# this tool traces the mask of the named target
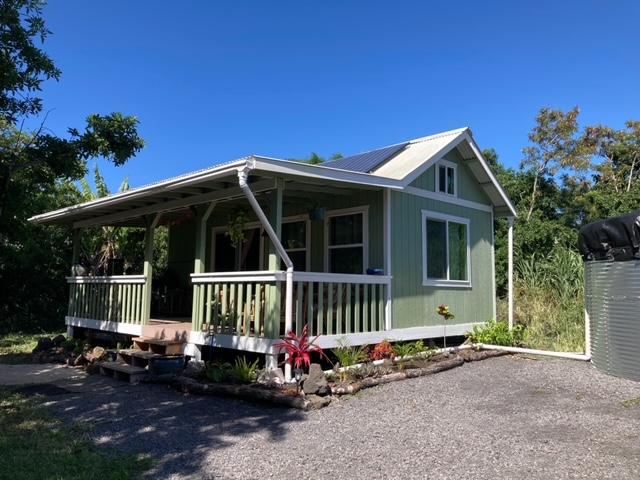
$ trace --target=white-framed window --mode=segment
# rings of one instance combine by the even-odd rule
[[[470,248],[470,224],[469,219],[423,210],[422,217],[423,281],[423,285],[458,287],[471,287]]]
[[[285,218],[282,223],[281,238],[281,242],[294,265],[296,271],[310,271],[310,221],[305,217]],[[285,263],[281,261],[281,269],[286,270]]]
[[[227,234],[227,226],[214,227],[212,233],[212,252],[210,264],[210,269],[215,272],[236,271],[251,271],[267,269],[268,256],[267,247],[269,241],[260,222],[250,222],[245,225],[245,241],[240,249],[234,248]],[[282,221],[281,241],[294,264],[295,271],[310,271],[310,222],[307,215],[284,217]],[[285,269],[282,261],[280,266]]]
[[[457,165],[451,161],[441,160],[436,163],[436,192],[457,197]]]
[[[356,208],[331,211],[327,213],[325,223],[325,243],[326,247],[325,258],[325,271],[332,273],[361,274],[365,273],[368,266],[368,207],[358,207]]]

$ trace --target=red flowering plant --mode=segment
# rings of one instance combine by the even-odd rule
[[[315,344],[318,336],[309,341],[308,325],[305,325],[300,335],[297,335],[295,332],[291,331],[284,337],[283,341],[274,345],[280,354],[283,350],[287,355],[286,362],[292,365],[293,368],[300,369],[310,366],[312,353],[317,353],[328,359],[324,353],[321,347]]]
[[[375,346],[371,354],[372,360],[392,359],[396,356],[396,352],[390,342],[385,340]]]

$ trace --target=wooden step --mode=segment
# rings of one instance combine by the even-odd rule
[[[128,381],[129,383],[134,384],[139,382],[141,377],[147,376],[148,371],[144,368],[133,366],[125,363],[117,362],[104,362],[100,364],[100,371],[102,375],[112,377],[118,380]]]
[[[181,339],[161,339],[145,337],[136,337],[132,339],[134,343],[135,349],[146,351],[157,354],[163,354],[167,355],[182,354],[184,349],[185,341]]]
[[[147,350],[133,349],[123,349],[118,351],[118,358],[123,362],[131,365],[137,367],[145,368],[149,365],[149,361],[154,358],[162,357],[162,354],[152,352]]]

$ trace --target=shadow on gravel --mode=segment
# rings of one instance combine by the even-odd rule
[[[156,465],[149,475],[153,478],[164,478],[173,474],[187,476],[202,473],[208,451],[232,447],[241,437],[257,435],[266,442],[278,442],[284,440],[287,424],[304,421],[306,417],[304,413],[297,410],[280,408],[209,396],[184,395],[161,385],[145,385],[131,386],[98,377],[92,377],[73,385],[84,391],[50,397],[45,402],[55,413],[70,421],[74,421],[88,426],[97,444],[128,452],[150,454],[156,461]],[[218,478],[217,472],[206,471],[208,476]],[[228,461],[233,464],[234,460],[231,456]]]

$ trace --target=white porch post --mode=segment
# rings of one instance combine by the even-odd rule
[[[388,189],[384,189],[383,194],[383,213],[384,235],[384,267],[385,275],[390,276],[392,275],[391,246],[391,191]],[[393,325],[392,320],[392,280],[390,280],[386,286],[385,311],[385,330],[391,330]]]
[[[510,216],[508,219],[508,323],[510,331],[513,327],[513,311],[514,307],[513,300],[513,235],[514,217]]]

